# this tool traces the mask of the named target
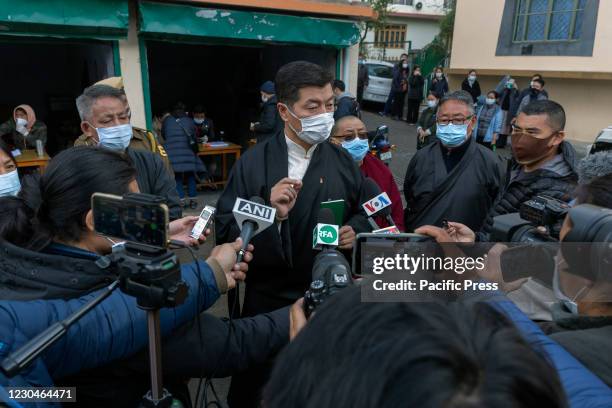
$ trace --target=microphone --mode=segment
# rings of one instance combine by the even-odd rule
[[[339,242],[339,229],[337,225],[335,225],[335,218],[331,209],[327,208],[322,208],[319,213],[318,222],[313,231],[313,249],[321,250],[326,249],[332,249],[338,246]]]
[[[246,252],[247,247],[252,238],[273,224],[275,219],[276,209],[272,207],[266,206],[264,200],[260,197],[254,196],[249,200],[238,198],[236,201],[233,210],[234,217],[241,231],[240,237],[242,240],[242,246],[238,254],[237,264],[241,262],[243,257]]]
[[[391,227],[395,227],[395,224],[391,216],[391,200],[386,192],[382,192],[374,180],[370,178],[366,178],[363,187],[364,191],[367,195],[366,196],[374,197],[362,205],[362,207],[366,213],[369,221],[374,230],[379,230],[380,228],[375,222],[372,217],[377,216],[383,216]]]

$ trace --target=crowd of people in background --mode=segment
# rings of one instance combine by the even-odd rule
[[[248,125],[256,141],[235,164],[216,205],[215,230],[216,245],[207,261],[195,260],[180,267],[192,286],[186,307],[177,309],[174,323],[164,325],[164,378],[174,395],[189,401],[188,378],[206,376],[233,376],[228,402],[235,407],[277,407],[400,406],[575,406],[577,400],[611,404],[612,363],[608,357],[597,359],[580,342],[585,339],[609,355],[610,307],[566,309],[585,298],[547,293],[533,282],[498,293],[502,301],[414,304],[362,302],[357,287],[337,294],[307,324],[302,299],[313,278],[312,230],[318,224],[320,202],[342,200],[344,208],[338,224],[338,250],[349,259],[359,233],[372,232],[372,226],[363,210],[369,178],[391,199],[391,215],[374,220],[382,228],[394,224],[400,231],[421,233],[441,243],[492,242],[493,218],[518,211],[522,203],[541,195],[577,205],[588,204],[611,208],[611,151],[584,159],[585,177],[581,178],[575,150],[566,139],[566,112],[560,104],[549,99],[542,76],[534,75],[528,88],[519,91],[515,79],[506,75],[495,89],[482,90],[475,70],[470,70],[458,90],[451,90],[443,68],[437,66],[429,79],[404,53],[394,68],[391,89],[382,114],[401,120],[407,100],[407,123],[415,125],[417,150],[407,166],[403,182],[404,205],[394,175],[383,162],[372,154],[368,129],[362,119],[360,102],[369,80],[360,65],[357,95],[349,93],[346,84],[315,63],[300,61],[288,63],[260,87],[260,119]],[[87,87],[76,100],[82,134],[76,138],[75,146],[54,156],[44,174],[19,174],[15,155],[46,141],[46,129],[29,105],[17,105],[10,120],[0,125],[0,247],[5,257],[0,264],[0,293],[5,304],[0,310],[0,346],[13,349],[24,341],[26,328],[14,314],[32,312],[34,304],[21,307],[21,300],[42,300],[37,306],[67,311],[67,298],[84,302],[87,296],[114,280],[102,261],[116,243],[95,233],[90,196],[97,191],[108,194],[145,193],[164,198],[169,210],[171,238],[191,246],[205,241],[209,231],[197,238],[187,236],[198,217],[183,217],[184,208],[199,209],[197,187],[215,173],[218,162],[200,158],[201,144],[224,141],[202,105],[191,108],[180,102],[158,120],[158,133],[132,126],[130,106],[122,84],[107,81]],[[92,405],[132,406],[146,389],[147,357],[138,341],[145,330],[123,294],[102,315],[129,313],[131,333],[105,338],[106,325],[119,325],[119,319],[101,319],[78,333],[101,332],[75,343],[88,350],[126,344],[121,353],[101,353],[94,362],[84,363],[76,352],[69,354],[69,363],[56,370],[57,356],[43,356],[38,365],[18,379],[24,383],[80,385],[79,402]],[[273,225],[259,232],[245,249],[243,263],[237,257],[242,235],[233,213],[236,200],[258,197],[275,210]],[[230,292],[231,323],[201,313],[249,272],[242,307],[234,310],[236,292]],[[557,327],[552,336],[564,346],[554,343],[530,319],[537,321],[533,306],[547,295],[559,301],[547,309],[548,319],[562,325],[570,320],[579,333]],[[511,158],[506,160],[495,150],[511,142]],[[566,218],[561,240],[574,229],[570,215]],[[207,348],[199,347],[204,331]],[[36,313],[38,320],[53,313]]]

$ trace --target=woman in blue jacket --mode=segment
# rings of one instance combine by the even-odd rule
[[[496,143],[502,128],[503,118],[503,112],[497,102],[498,98],[498,95],[496,91],[489,91],[486,97],[485,104],[478,107],[476,112],[477,118],[476,124],[473,131],[473,137],[478,143],[495,151],[496,149]]]

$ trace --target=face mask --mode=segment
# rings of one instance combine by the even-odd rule
[[[512,89],[513,87],[513,83],[509,82],[507,84],[506,82],[506,86],[508,89]]]
[[[536,82],[532,80],[530,83],[530,87],[533,87],[535,83]]]
[[[428,100],[427,103],[428,107],[433,108],[435,108],[437,105],[437,101],[433,100]]]
[[[98,134],[100,146],[113,150],[118,150],[123,151],[128,147],[132,137],[132,127],[129,123],[127,124],[104,128],[95,128]]]
[[[27,120],[22,118],[17,118],[16,121],[16,126],[19,127],[25,127],[27,124]]]
[[[15,170],[8,173],[0,175],[0,197],[7,196],[16,196],[20,190],[21,186],[17,170]]]
[[[529,165],[538,162],[549,154],[551,149],[556,149],[556,146],[549,146],[550,140],[552,136],[546,139],[538,139],[525,135],[512,135],[511,137],[513,154],[517,162],[521,165]]]
[[[363,160],[369,149],[368,139],[362,139],[356,138],[352,140],[347,142],[346,141],[342,143],[342,147],[348,151],[354,161],[358,162]]]
[[[402,66],[404,69],[408,68],[409,65],[407,63],[403,63]]]
[[[496,100],[497,99],[486,98],[485,102],[486,102],[487,105],[491,105],[495,104]]]
[[[267,97],[262,95],[261,97],[261,101],[264,103],[268,101],[268,98]]]
[[[556,299],[560,301],[571,314],[575,315],[579,314],[578,310],[578,306],[575,300],[589,287],[586,286],[584,287],[577,292],[574,299],[570,298],[563,292],[561,288],[559,268],[563,261],[560,261],[559,255],[557,256],[553,277],[552,288]]]
[[[450,123],[445,126],[441,125],[437,125],[436,136],[442,143],[444,145],[448,147],[456,147],[464,143],[467,138],[467,134],[468,124],[456,125]]]
[[[475,75],[470,75],[468,78],[470,82],[475,82],[477,78]]]
[[[200,125],[204,123],[205,119],[199,118],[194,118],[194,123]]]
[[[442,79],[442,73],[439,73],[439,72],[435,74],[436,78],[440,79],[441,77]]]
[[[298,132],[288,123],[290,127],[302,141],[311,145],[315,145],[323,142],[328,139],[334,124],[333,112],[328,112],[304,118],[299,118],[287,107],[288,110],[291,115],[300,121],[302,130]]]

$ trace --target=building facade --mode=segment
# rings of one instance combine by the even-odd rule
[[[393,0],[389,7],[385,27],[379,30],[373,30],[366,35],[363,48],[368,58],[373,59],[392,61],[397,61],[402,53],[412,54],[422,49],[432,41],[439,32],[439,21],[446,13],[450,4],[448,0]]]
[[[512,75],[521,88],[527,87],[533,73],[540,73],[546,81],[545,87],[551,99],[563,105],[567,114],[567,135],[570,140],[587,143],[592,142],[600,130],[612,124],[612,35],[612,27],[608,21],[612,16],[612,2],[597,0],[457,0],[457,5],[449,73],[452,89],[457,89],[469,69],[477,69],[482,91],[494,89],[504,75]]]
[[[257,111],[260,83],[273,78],[279,67],[290,61],[301,59],[319,63],[343,80],[355,93],[356,85],[360,21],[375,18],[372,8],[360,2],[319,0],[213,0],[164,1],[160,0],[67,0],[48,2],[33,0],[0,0],[0,50],[7,58],[0,68],[0,76],[4,80],[0,103],[0,115],[8,117],[14,106],[23,103],[32,104],[39,118],[48,123],[50,138],[56,134],[57,151],[70,145],[63,135],[79,136],[74,100],[86,86],[110,76],[121,75],[132,112],[132,122],[135,126],[152,128],[154,116],[170,109],[178,100],[190,106],[204,104],[218,128],[225,128],[228,139],[248,131],[250,110]]]

